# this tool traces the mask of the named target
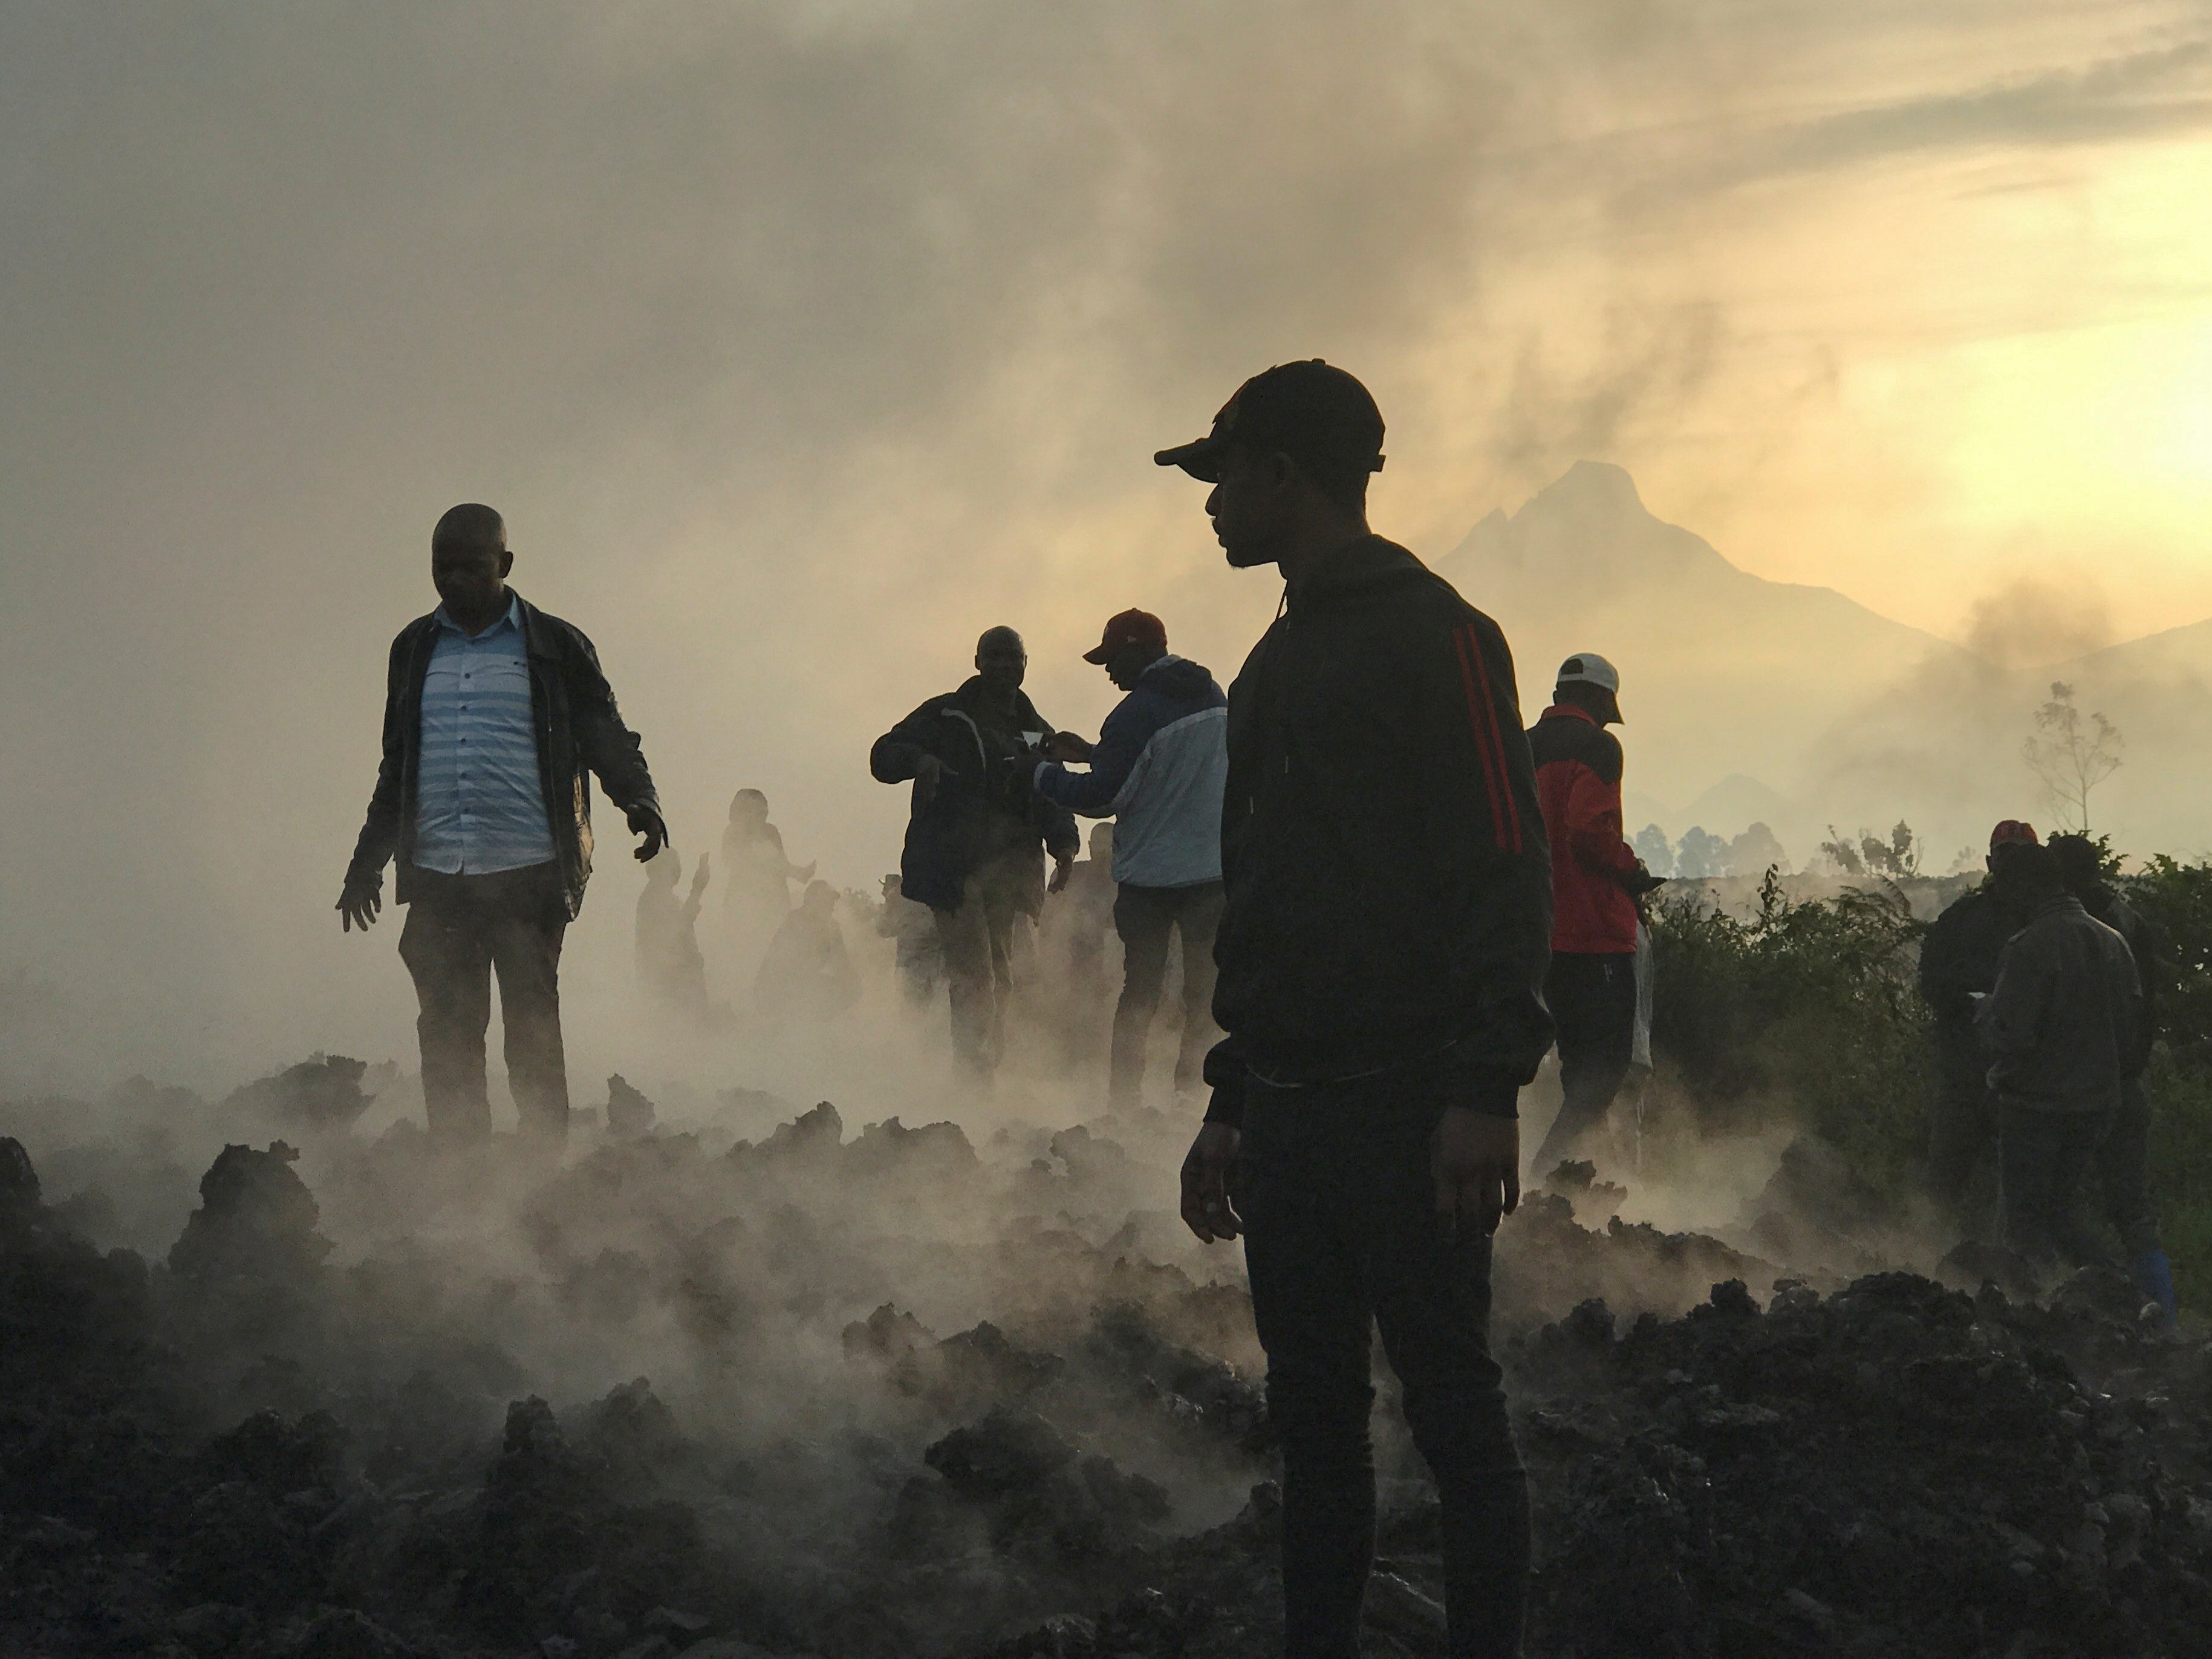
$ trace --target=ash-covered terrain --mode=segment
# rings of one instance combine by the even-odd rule
[[[629,1659],[969,1656],[1224,1659],[1277,1650],[1271,1442],[1237,1255],[1196,1247],[1169,1212],[1188,1126],[1154,1115],[1056,1127],[854,1124],[822,1103],[751,1138],[655,1125],[652,1102],[624,1083],[557,1161],[502,1139],[475,1157],[434,1156],[404,1120],[369,1139],[359,1063],[318,1059],[210,1105],[143,1087],[103,1103],[19,1100],[0,1109],[0,1652],[203,1659],[395,1659],[409,1655]],[[2184,1656],[2212,1628],[2212,1348],[2148,1331],[2124,1284],[2087,1273],[2032,1300],[1954,1259],[1941,1282],[1900,1270],[1910,1249],[1856,1223],[1850,1194],[1805,1144],[1735,1228],[1690,1236],[1619,1221],[1624,1192],[1571,1167],[1501,1231],[1495,1328],[1536,1494],[1537,1567],[1528,1646],[1536,1656]],[[1369,1601],[1370,1653],[1440,1655],[1433,1501],[1379,1365],[1383,1552]]]

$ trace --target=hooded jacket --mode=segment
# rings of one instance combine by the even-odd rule
[[[1346,1080],[1438,1060],[1450,1103],[1507,1116],[1551,1042],[1552,1024],[1540,999],[1551,930],[1551,883],[1545,833],[1507,646],[1497,626],[1401,546],[1369,537],[1332,556],[1286,598],[1285,610],[1252,652],[1230,693],[1223,849],[1225,908],[1217,939],[1216,1019],[1228,1035],[1207,1059],[1211,1121],[1238,1122],[1248,1079],[1280,1085]]]
[[[2139,975],[2127,945],[2118,933],[2089,916],[2079,899],[2065,894],[2043,901],[2003,948],[1995,983],[1975,1017],[1975,1028],[1992,1060],[1988,1085],[2002,1103],[2055,1112],[2087,1113],[2118,1109],[2123,1081],[2140,1074],[2148,1055],[2148,1033]]]
[[[527,653],[538,769],[568,916],[577,915],[592,868],[591,775],[596,773],[613,805],[626,812],[639,805],[660,810],[638,736],[624,725],[592,642],[580,629],[516,597]],[[376,784],[347,874],[347,884],[380,890],[383,866],[397,860],[396,901],[405,904],[414,897],[412,854],[416,828],[423,689],[439,628],[434,611],[410,623],[396,637],[390,652],[380,763]]]
[[[1038,793],[1079,815],[1115,817],[1113,878],[1119,884],[1152,888],[1180,888],[1218,881],[1221,875],[1220,830],[1227,768],[1227,696],[1206,669],[1171,654],[1152,664],[1103,723],[1087,773],[1071,773],[1055,762],[1039,765],[1035,780]]]
[[[1623,758],[1620,742],[1586,710],[1564,702],[1547,709],[1528,734],[1541,809],[1551,847],[1553,900],[1553,951],[1565,953],[1632,955],[1638,950],[1638,912],[1624,882],[1640,872],[1640,862],[1623,838],[1621,799]]]
[[[938,909],[957,909],[963,901],[967,878],[985,864],[1005,855],[1024,861],[1022,907],[1033,915],[1041,908],[1044,889],[1042,846],[1056,856],[1073,856],[1080,845],[1073,819],[1066,809],[1040,797],[1031,787],[1033,745],[1054,735],[1025,693],[1018,692],[1013,731],[1003,731],[1004,718],[991,710],[980,675],[951,693],[927,701],[875,742],[870,754],[871,772],[878,782],[896,783],[915,780],[923,755],[934,755],[944,768],[934,796],[925,803],[915,790],[902,857],[902,894]]]

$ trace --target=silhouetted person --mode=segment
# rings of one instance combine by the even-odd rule
[[[892,872],[882,878],[883,908],[878,921],[878,935],[896,940],[896,969],[902,996],[910,1007],[921,1008],[933,998],[945,977],[943,955],[933,915],[927,906],[904,897],[901,876]]]
[[[860,982],[836,915],[836,890],[829,882],[814,881],[805,889],[800,905],[786,916],[763,959],[753,989],[756,1006],[767,1014],[818,1021],[846,1012],[860,1000]]]
[[[1406,1418],[1436,1480],[1452,1653],[1516,1655],[1528,1569],[1528,1497],[1487,1338],[1491,1232],[1518,1199],[1517,1092],[1533,1076],[1553,1035],[1539,996],[1550,931],[1550,886],[1543,829],[1507,645],[1497,627],[1405,550],[1370,533],[1364,514],[1366,476],[1381,466],[1382,420],[1365,389],[1344,372],[1316,361],[1273,368],[1244,385],[1202,440],[1158,457],[1216,485],[1206,507],[1231,566],[1279,565],[1286,604],[1231,689],[1216,1016],[1228,1035],[1206,1060],[1213,1097],[1183,1169],[1182,1214],[1202,1242],[1244,1234],[1252,1302],[1283,1458],[1282,1567],[1289,1654],[1296,1659],[1352,1659],[1375,1542],[1370,1346],[1376,1323],[1402,1386]]]
[[[590,876],[589,775],[595,774],[642,843],[635,855],[648,861],[665,846],[667,833],[638,738],[623,724],[591,641],[573,625],[539,611],[505,586],[513,562],[499,514],[473,503],[451,508],[433,531],[431,573],[441,605],[402,629],[391,649],[380,775],[337,906],[344,928],[368,928],[380,909],[383,866],[397,859],[397,901],[410,907],[398,947],[417,988],[422,1083],[431,1139],[442,1145],[480,1141],[489,1133],[484,1050],[493,973],[498,975],[509,1080],[526,1136],[557,1145],[566,1137],[568,1106],[556,981],[561,945]]]
[[[2158,1304],[2163,1320],[2170,1326],[2178,1310],[2171,1265],[2160,1236],[2157,1211],[2148,1179],[2150,1107],[2141,1064],[2123,1077],[2119,1106],[2097,1156],[2097,1170],[2107,1218],[2119,1236],[2133,1278],[2145,1299]],[[2157,930],[2106,882],[2102,850],[2085,835],[2058,835],[2049,842],[2067,889],[2093,918],[2112,928],[2126,942],[2136,968],[2143,998],[2144,1060],[2158,1030],[2160,1001],[2171,989],[2170,953]]]
[[[1214,979],[1212,951],[1222,908],[1220,827],[1226,768],[1226,696],[1206,668],[1168,653],[1164,623],[1149,613],[1132,609],[1108,621],[1099,646],[1085,655],[1127,694],[1104,722],[1096,747],[1067,732],[1053,740],[1054,760],[1037,768],[1035,786],[1044,797],[1082,816],[1114,817],[1115,927],[1124,947],[1124,982],[1115,1015],[1109,1065],[1109,1107],[1126,1112],[1139,1103],[1149,1032],[1166,977],[1172,936],[1180,935],[1183,1020],[1175,1081],[1178,1092],[1199,1086],[1204,1054],[1218,1032],[1209,1016]],[[1065,761],[1089,762],[1087,773],[1069,773]]]
[[[1990,1092],[1987,1055],[1974,1030],[1974,999],[1993,988],[2004,944],[2027,921],[2032,906],[2019,887],[2020,852],[2039,845],[2035,830],[2023,821],[2004,820],[1991,831],[1985,881],[1945,908],[1923,939],[1918,967],[1918,988],[1933,1017],[1941,1081],[1928,1143],[1930,1194],[1963,1227],[1966,1202],[1981,1159],[1997,1142],[1996,1111]]]
[[[780,830],[770,820],[769,802],[762,790],[744,787],[733,794],[722,840],[725,884],[723,909],[735,957],[732,966],[740,985],[755,971],[763,951],[793,908],[789,884],[807,882],[814,877],[815,865],[799,866],[789,860]]]
[[[1584,652],[1566,659],[1559,671],[1553,702],[1528,734],[1552,856],[1553,920],[1545,998],[1556,1027],[1563,1101],[1532,1165],[1539,1180],[1574,1153],[1588,1133],[1603,1121],[1633,1060],[1638,1006],[1638,899],[1660,884],[1623,838],[1621,816],[1622,750],[1606,726],[1621,723],[1617,671],[1604,657]]]
[[[976,644],[975,674],[956,691],[927,701],[873,744],[871,773],[880,783],[913,782],[911,812],[902,860],[902,891],[935,914],[950,986],[951,1029],[956,1052],[972,1077],[989,1078],[1003,1053],[1005,1012],[1012,988],[1013,930],[1017,918],[1037,915],[1046,889],[1042,848],[1055,862],[1052,890],[1064,884],[1079,840],[1071,815],[1037,795],[1030,781],[1044,742],[1054,733],[1021,689],[1028,658],[1019,634],[1002,626],[986,632]]]
[[[2090,1168],[2120,1109],[2125,1081],[2142,1071],[2148,1041],[2139,975],[2126,943],[2115,930],[2096,921],[2064,887],[2057,859],[2048,848],[2036,847],[2015,854],[2014,888],[2029,907],[2028,921],[2003,946],[1993,988],[1978,1006],[1974,1027],[1992,1061],[1988,1079],[1996,1105],[2007,1244],[2021,1255],[2044,1265],[2081,1266],[2102,1255],[2082,1226],[2075,1196],[2081,1176]]]
[[[634,953],[641,981],[656,1001],[690,1018],[703,1020],[710,1014],[703,958],[696,937],[696,924],[710,876],[708,855],[699,855],[687,896],[679,898],[676,890],[681,872],[680,857],[672,850],[646,865],[647,882],[638,901],[635,925]]]

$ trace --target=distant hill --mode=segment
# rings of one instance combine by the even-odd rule
[[[1772,827],[1801,860],[1824,822],[1759,779],[1796,781],[1807,744],[1865,701],[1870,690],[1909,675],[1931,658],[1966,658],[1959,647],[1882,617],[1832,589],[1766,580],[1735,567],[1699,536],[1654,517],[1621,467],[1583,460],[1510,515],[1494,510],[1437,567],[1470,601],[1499,620],[1515,649],[1525,710],[1532,720],[1547,698],[1558,663],[1577,650],[1598,651],[1621,670],[1628,787],[1644,796],[1698,803],[1663,825],[1677,836],[1707,812],[1724,820],[1704,827],[1729,836],[1772,811]]]
[[[1885,830],[1903,817],[1924,834],[1930,866],[1945,868],[1959,850],[1979,845],[1995,817],[2021,816],[2047,826],[2051,807],[2020,757],[2034,712],[2055,680],[2075,684],[2079,706],[2106,713],[2127,735],[2126,763],[2098,796],[2097,814],[2129,847],[2194,853],[2212,847],[2212,620],[2180,627],[2059,665],[2008,672],[1943,639],[1891,620],[1828,588],[1766,580],[1738,568],[1694,532],[1655,518],[1621,467],[1583,460],[1511,514],[1493,510],[1435,568],[1503,625],[1515,650],[1525,714],[1532,722],[1546,702],[1558,662],[1581,649],[1602,653],[1621,670],[1630,832],[1655,819],[1677,838],[1693,823],[1726,837],[1763,820],[1802,865],[1828,828]]]

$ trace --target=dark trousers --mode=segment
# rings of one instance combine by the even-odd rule
[[[2146,1254],[2162,1249],[2156,1209],[2149,1191],[2147,1170],[2150,1110],[2146,1092],[2139,1078],[2124,1082],[2120,1106],[2097,1153],[2097,1172],[2107,1218],[2118,1234],[2128,1261],[2132,1263]]]
[[[1529,1562],[1528,1489],[1510,1434],[1498,1367],[1488,1352],[1490,1239],[1449,1239],[1435,1210],[1430,1146],[1442,1105],[1433,1080],[1414,1074],[1292,1091],[1253,1087],[1245,1115],[1238,1189],[1255,1325],[1268,1361],[1267,1401],[1283,1455],[1282,1563],[1289,1659],[1352,1659],[1375,1546],[1376,1498],[1370,1438],[1370,1332],[1376,1324],[1402,1389],[1406,1419],[1437,1485],[1452,1655],[1518,1655]]]
[[[1929,1187],[1935,1200],[1963,1224],[1966,1200],[1981,1160],[1997,1138],[1997,1109],[1986,1085],[1988,1060],[1971,1030],[1938,1030],[1938,1051],[1941,1075],[1929,1141]]]
[[[1114,1019],[1109,1073],[1109,1106],[1117,1110],[1136,1107],[1141,1093],[1149,1030],[1158,1009],[1168,964],[1171,933],[1181,934],[1182,1029],[1175,1079],[1178,1091],[1198,1087],[1205,1056],[1216,1034],[1210,1018],[1215,977],[1213,944],[1224,903],[1223,883],[1215,881],[1182,887],[1160,888],[1124,884],[1118,888],[1114,910],[1115,927],[1124,948],[1124,982]]]
[[[1036,854],[1024,852],[986,863],[966,878],[961,906],[954,909],[933,908],[948,985],[951,1035],[957,1060],[971,1076],[988,1079],[994,1073],[1004,1052],[1006,1016],[1013,990],[1012,957],[1013,927],[1024,914],[1025,878],[1033,882]]]
[[[2078,1200],[2084,1177],[2095,1168],[2100,1147],[2113,1121],[2111,1112],[2066,1112],[2036,1109],[2002,1101],[1999,1108],[1999,1155],[2008,1246],[2020,1255],[2039,1264],[2073,1267],[2108,1258],[2083,1222]]]
[[[489,1021],[491,975],[498,979],[509,1084],[525,1135],[558,1145],[568,1133],[568,1103],[556,972],[568,917],[556,867],[550,863],[483,875],[449,875],[416,869],[409,876],[413,893],[398,946],[416,988],[422,1085],[431,1140],[447,1146],[484,1141],[489,1133],[485,1040]]]
[[[1538,1152],[1533,1170],[1539,1181],[1572,1155],[1583,1136],[1604,1119],[1629,1069],[1633,1052],[1637,998],[1634,954],[1553,952],[1546,980],[1546,1001],[1555,1020],[1563,1103]]]

